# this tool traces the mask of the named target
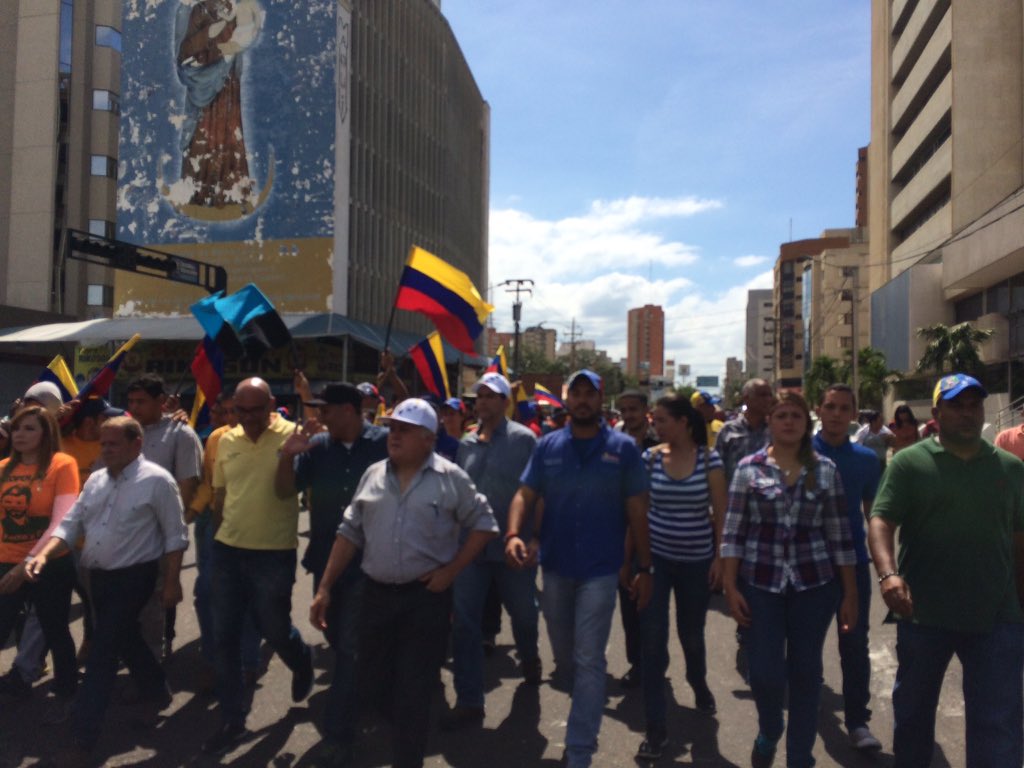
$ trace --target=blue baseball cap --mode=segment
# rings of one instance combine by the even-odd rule
[[[567,383],[567,389],[571,389],[575,383],[582,378],[589,382],[597,392],[602,391],[602,379],[598,374],[588,369],[581,369],[571,374]]]
[[[956,373],[941,378],[937,383],[933,392],[933,406],[937,406],[940,400],[950,400],[956,397],[968,389],[974,388],[978,389],[983,397],[987,397],[987,392],[978,380],[968,375],[960,373]]]
[[[721,401],[721,398],[712,395],[706,391],[702,390],[697,390],[691,396],[691,406],[698,407],[705,404],[712,406],[718,405]]]
[[[454,397],[444,400],[443,406],[450,408],[460,413],[465,413],[466,409],[464,404],[460,398]]]

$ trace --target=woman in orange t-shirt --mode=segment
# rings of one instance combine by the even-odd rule
[[[69,629],[70,598],[75,577],[72,557],[64,556],[52,561],[36,583],[26,581],[24,562],[40,550],[77,498],[79,487],[78,469],[73,458],[60,452],[60,432],[55,417],[39,406],[30,406],[20,410],[13,418],[11,426],[11,456],[0,463],[0,645],[6,642],[18,617],[28,602],[33,603],[45,638],[53,655],[55,678],[53,690],[60,697],[71,697],[75,691],[77,675],[74,646]]]

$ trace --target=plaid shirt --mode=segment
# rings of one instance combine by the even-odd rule
[[[808,471],[804,467],[795,485],[787,487],[781,470],[768,459],[767,450],[763,449],[741,461],[730,486],[728,508],[724,523],[721,557],[741,559],[740,575],[749,585],[780,594],[789,586],[800,591],[825,584],[836,576],[835,566],[855,565],[856,561],[840,476],[832,460],[819,456],[815,471],[818,489],[808,489],[805,485]]]
[[[723,462],[727,480],[731,481],[741,460],[745,457],[765,447],[769,441],[769,434],[767,420],[758,428],[751,426],[744,414],[738,416],[726,422],[719,431],[714,448],[719,454]]]

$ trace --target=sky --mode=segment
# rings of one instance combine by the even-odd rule
[[[782,242],[819,236],[823,229],[854,226],[856,150],[868,143],[870,123],[870,5],[860,0],[753,2],[746,0],[517,0],[442,0],[441,5],[491,111],[489,285],[516,277],[535,280],[533,295],[523,298],[522,327],[539,324],[557,329],[560,342],[568,339],[571,320],[615,360],[626,357],[626,310],[649,303],[663,306],[666,314],[666,357],[691,366],[692,375],[723,375],[727,356],[744,359],[746,291],[772,287],[771,269]],[[512,330],[512,294],[488,287],[497,329]]]

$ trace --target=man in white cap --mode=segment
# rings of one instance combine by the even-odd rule
[[[457,704],[442,717],[441,727],[447,730],[481,723],[484,715],[483,652],[481,623],[489,588],[495,583],[501,600],[508,610],[524,680],[531,685],[540,684],[541,664],[538,654],[538,615],[536,581],[536,566],[514,570],[505,564],[503,541],[496,539],[488,543],[483,552],[458,575],[454,589],[453,667]],[[507,530],[509,505],[518,488],[519,479],[534,450],[536,438],[530,429],[506,418],[506,408],[511,392],[509,380],[498,372],[487,372],[474,386],[479,430],[465,436],[458,449],[457,462],[467,473],[490,503],[502,534]]]
[[[395,724],[393,765],[397,768],[422,767],[428,736],[431,704],[445,655],[452,600],[452,586],[458,574],[477,557],[499,529],[485,497],[480,494],[464,470],[433,452],[438,423],[434,409],[421,398],[403,400],[389,417],[388,459],[371,465],[364,474],[340,526],[326,568],[310,610],[310,620],[318,629],[325,629],[332,585],[359,549],[363,552],[361,567],[366,576],[361,622],[360,661],[377,705]]]

